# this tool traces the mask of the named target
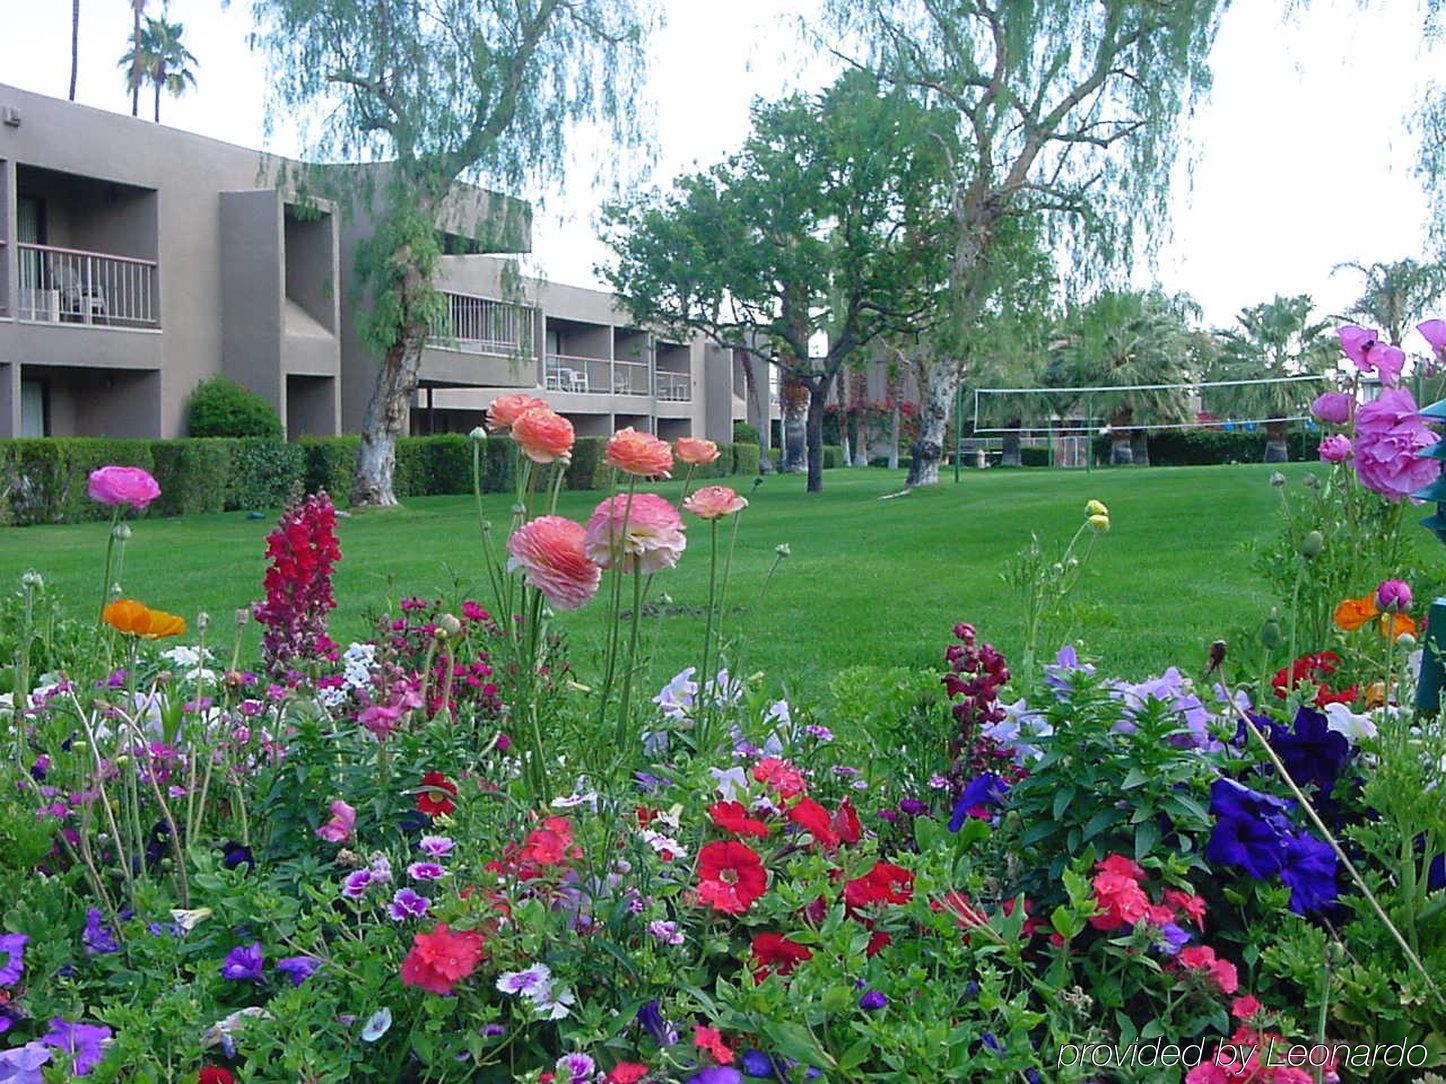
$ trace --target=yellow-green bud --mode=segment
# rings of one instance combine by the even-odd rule
[[[1317,530],[1312,530],[1305,535],[1300,544],[1299,549],[1300,555],[1309,560],[1318,556],[1323,552],[1325,541],[1321,532]]]

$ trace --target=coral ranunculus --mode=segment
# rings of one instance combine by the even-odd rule
[[[548,515],[539,517],[523,525],[508,540],[508,571],[524,570],[526,582],[540,591],[550,604],[561,610],[576,610],[590,601],[600,585],[601,569],[584,551],[586,532],[583,526],[560,516]]]
[[[692,466],[701,466],[711,464],[719,458],[720,452],[716,443],[710,440],[688,437],[679,437],[675,443],[676,458],[679,462]]]
[[[187,626],[184,618],[164,611],[154,610],[137,601],[125,599],[120,599],[107,604],[102,611],[102,621],[121,632],[152,639],[169,637],[184,634]]]
[[[628,427],[616,432],[606,445],[605,458],[610,465],[626,473],[637,476],[669,477],[673,464],[672,451],[667,442],[651,434]]]
[[[682,506],[685,510],[705,520],[715,520],[727,515],[737,513],[747,506],[749,502],[730,487],[724,486],[707,486],[699,489],[685,499]]]
[[[87,493],[93,500],[111,506],[128,505],[142,511],[152,501],[160,496],[161,490],[154,477],[142,468],[108,465],[91,472],[88,479]]]
[[[545,464],[569,457],[575,440],[574,427],[570,421],[543,405],[533,407],[524,411],[514,419],[511,428],[511,435],[526,456],[535,463]]]
[[[759,856],[745,844],[732,841],[707,843],[699,852],[697,901],[722,912],[735,915],[745,913],[766,890],[767,876]]]
[[[625,571],[639,570],[648,573],[676,566],[686,546],[683,524],[676,508],[665,499],[654,493],[618,494],[600,502],[589,519],[585,531],[585,552],[590,559],[604,569],[619,568]]]
[[[401,977],[403,984],[418,987],[439,995],[450,994],[455,984],[473,973],[482,958],[484,941],[481,935],[472,931],[451,931],[446,924],[440,924],[430,933],[419,933],[413,936],[413,946],[401,965]]]
[[[525,394],[519,393],[510,395],[499,396],[493,399],[486,412],[486,427],[495,433],[508,430],[523,413],[534,408],[550,408],[544,400]]]

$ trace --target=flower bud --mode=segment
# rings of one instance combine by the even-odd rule
[[[1309,489],[1317,489],[1321,483],[1319,476],[1313,473],[1305,475],[1303,482],[1304,486]]]
[[[1408,651],[1417,646],[1417,640],[1415,636],[1410,633],[1401,633],[1396,639],[1396,644],[1404,649]]]
[[[209,626],[211,620],[209,612],[201,611],[196,614],[195,626],[198,632],[204,632]]]
[[[1108,516],[1109,512],[1107,506],[1097,499],[1092,499],[1087,502],[1085,511],[1087,516],[1101,515]]]
[[[791,550],[788,543],[781,543],[776,546],[775,552],[777,557],[781,558],[785,558],[791,555]]]
[[[460,620],[455,616],[449,613],[441,616],[438,621],[438,630],[450,637],[454,637],[460,634],[462,630],[462,626]]]
[[[1108,515],[1104,514],[1094,514],[1088,517],[1088,522],[1092,529],[1099,533],[1107,532],[1110,528],[1110,519]]]
[[[129,540],[132,535],[132,531],[129,525],[124,523],[118,523],[112,530],[112,537],[117,540],[123,542]]]
[[[1272,615],[1263,623],[1259,635],[1262,645],[1272,650],[1280,646],[1283,638],[1281,626],[1272,610]]]
[[[1322,553],[1325,545],[1322,533],[1317,530],[1312,530],[1305,535],[1299,546],[1299,554],[1308,560],[1313,559]]]
[[[487,433],[484,427],[478,425],[469,432],[468,436],[471,441],[479,443],[487,440]]]
[[[1270,486],[1274,488],[1281,488],[1285,486],[1287,482],[1285,475],[1278,471],[1270,473],[1269,482]]]
[[[20,580],[22,586],[28,590],[38,590],[43,589],[44,585],[43,577],[35,569],[30,569],[23,573]]]

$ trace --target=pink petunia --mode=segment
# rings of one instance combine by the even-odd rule
[[[587,533],[581,525],[563,517],[548,515],[532,520],[517,530],[508,541],[509,571],[523,570],[527,583],[539,590],[551,605],[559,609],[574,610],[586,604],[597,591],[601,576],[600,565],[588,557],[585,547]]]
[[[638,570],[648,573],[675,567],[686,546],[683,524],[676,508],[657,494],[635,493],[618,495],[600,502],[587,522],[584,547],[588,557],[602,568],[609,569],[616,567],[626,571]]]

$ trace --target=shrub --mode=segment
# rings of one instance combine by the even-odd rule
[[[3,463],[6,474],[0,488],[7,496],[10,520],[17,524],[57,523],[108,518],[109,509],[89,499],[86,490],[89,473],[102,466],[113,464],[153,469],[151,442],[145,440],[77,437],[20,439],[6,442],[8,453]]]
[[[1198,430],[1184,431],[1165,431],[1150,434],[1148,442],[1151,466],[1213,465],[1237,462],[1256,463],[1263,461],[1266,439],[1263,427],[1251,431]],[[1287,434],[1287,444],[1291,461],[1312,461],[1318,459],[1319,432],[1294,429]],[[1109,462],[1111,440],[1107,434],[1095,437],[1092,445],[1097,461]]]
[[[248,438],[236,442],[232,458],[232,470],[227,489],[226,510],[256,510],[282,507],[305,481],[306,457],[302,446],[263,438]]]
[[[565,484],[569,489],[580,490],[608,488],[612,480],[612,470],[603,458],[606,445],[609,438],[601,436],[578,437],[574,445],[571,464],[565,476]]]
[[[471,491],[471,443],[465,434],[439,434],[429,436],[401,438],[397,443],[397,478],[393,482],[399,496],[416,496],[466,493]]]
[[[823,448],[823,467],[828,470],[845,466],[842,446],[838,445],[826,444]]]
[[[1020,449],[1021,465],[1025,467],[1049,467],[1050,455],[1048,447],[1031,447],[1027,446]]]
[[[353,483],[359,438],[355,436],[303,438],[299,443],[306,457],[305,488],[309,494],[324,490],[339,503],[344,503]]]
[[[483,444],[483,462],[482,467],[484,492],[511,492],[515,483],[514,474],[515,466],[512,441],[506,439],[490,438]]]
[[[162,493],[154,506],[159,513],[166,515],[179,515],[222,512],[225,508],[227,493],[226,479],[231,475],[235,442],[217,437],[151,442],[155,476]]]
[[[274,408],[262,396],[222,376],[215,376],[199,383],[188,401],[188,430],[192,437],[267,437],[279,440],[283,434],[282,424]]]
[[[733,426],[733,441],[737,443],[754,444],[760,444],[759,431],[755,426],[745,421],[734,421]]]
[[[758,474],[760,469],[760,446],[756,443],[735,442],[732,446],[732,465],[731,470],[734,475],[752,476]]]

